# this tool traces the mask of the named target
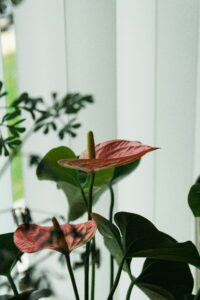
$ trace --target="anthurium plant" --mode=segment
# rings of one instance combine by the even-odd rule
[[[191,241],[180,243],[166,233],[162,232],[151,223],[148,219],[133,212],[118,212],[113,216],[115,198],[113,186],[119,181],[127,176],[137,168],[142,157],[146,154],[156,150],[156,147],[148,146],[135,141],[119,140],[111,140],[95,145],[93,133],[89,131],[87,141],[87,147],[80,155],[76,155],[70,148],[63,146],[50,150],[40,162],[37,168],[37,177],[41,180],[49,180],[54,182],[58,188],[62,190],[66,196],[69,208],[68,219],[69,223],[61,224],[55,216],[51,216],[52,226],[44,226],[31,223],[30,221],[20,224],[14,233],[5,234],[0,236],[0,275],[6,276],[13,290],[14,296],[0,296],[0,299],[24,299],[35,300],[50,296],[50,289],[24,291],[20,295],[11,275],[11,271],[24,253],[34,253],[45,249],[46,252],[57,251],[65,258],[71,281],[71,287],[74,292],[74,299],[81,300],[79,287],[81,283],[77,283],[75,271],[71,263],[70,254],[78,247],[82,247],[84,251],[83,260],[84,300],[90,300],[101,299],[96,291],[95,274],[98,263],[98,247],[96,239],[96,231],[103,236],[105,246],[110,257],[110,284],[107,293],[107,300],[114,300],[116,290],[118,286],[122,272],[126,272],[130,280],[130,284],[122,299],[131,300],[132,289],[136,286],[150,299],[161,300],[181,300],[200,299],[199,293],[193,295],[194,281],[189,265],[200,268],[200,257],[196,247]],[[100,215],[95,209],[95,203],[100,200],[106,188],[110,191],[110,203],[104,216]],[[144,264],[139,276],[135,276],[131,267],[131,261],[140,257],[145,258]],[[80,223],[76,220],[81,216],[85,218],[85,222]],[[63,295],[63,300],[68,298]]]

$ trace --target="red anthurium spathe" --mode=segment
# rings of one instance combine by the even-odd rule
[[[96,230],[96,223],[93,221],[88,221],[83,223],[74,225],[72,224],[66,224],[60,225],[60,229],[61,229],[64,236],[67,248],[63,249],[62,243],[59,239],[59,232],[56,231],[54,226],[42,226],[31,224],[28,226],[23,224],[18,227],[14,234],[14,242],[21,252],[27,253],[31,253],[39,251],[45,249],[50,249],[58,251],[63,253],[67,251],[69,253],[78,247],[84,244],[89,241],[94,237]]]
[[[91,159],[87,159],[87,154],[85,151],[81,154],[79,159],[63,159],[58,162],[60,165],[64,167],[78,169],[87,172],[94,172],[103,169],[109,168],[116,167],[128,164],[140,158],[149,152],[156,150],[158,148],[145,145],[134,141],[120,140],[110,140],[95,146],[95,158]]]

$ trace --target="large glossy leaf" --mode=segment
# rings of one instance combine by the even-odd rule
[[[92,213],[92,217],[95,221],[97,223],[97,227],[104,239],[104,242],[106,246],[112,255],[116,260],[118,264],[119,265],[120,265],[124,257],[124,252],[122,244],[121,239],[120,233],[117,227],[109,221],[100,215],[95,213]],[[124,264],[124,265],[123,269],[130,274],[130,262],[128,259]]]
[[[16,296],[6,295],[4,295],[0,296],[0,300],[37,300],[43,298],[45,298],[51,296],[51,291],[48,289],[43,289],[39,290],[34,290],[24,292]]]
[[[134,171],[135,171],[135,170],[139,165],[141,159],[139,159],[129,164],[117,167],[114,170],[114,174],[112,179],[112,183],[116,183],[121,180],[125,177],[127,176]]]
[[[110,183],[114,175],[115,169],[113,168],[109,168],[111,169],[101,170],[97,172],[96,171],[95,177],[94,186],[99,187],[104,186],[102,185],[108,184]],[[89,182],[87,182],[87,186],[89,187]]]
[[[142,257],[160,259],[164,260],[171,261],[183,262],[188,263],[200,268],[200,257],[198,252],[196,248],[193,243],[189,241],[184,243],[179,243],[164,233],[159,231],[150,221],[143,217],[139,215],[125,212],[120,212],[115,215],[115,221],[121,231],[123,239],[123,242],[127,257]]]
[[[10,273],[21,256],[22,254],[19,250],[15,245],[13,241],[13,233],[6,233],[8,234],[4,234],[0,235],[0,275],[2,275],[6,276]]]
[[[86,210],[86,206],[84,200],[83,202],[83,197],[81,191],[81,189],[66,182],[58,182],[57,187],[63,191],[68,201],[69,206],[68,207],[68,220],[69,222],[75,220],[83,215]]]
[[[67,197],[69,202],[69,210],[68,217],[69,221],[72,221],[80,217],[86,212],[86,208],[85,203],[84,203],[82,194],[81,189],[76,189],[71,186],[68,184],[61,182],[63,183],[59,183],[59,185],[63,190]],[[96,171],[93,189],[93,206],[96,204],[100,197],[104,192],[107,188],[107,183],[108,185],[111,181],[112,177],[113,177],[114,169],[108,169],[104,170],[101,170],[97,172]],[[90,180],[90,176],[87,176],[82,178],[82,183],[84,193],[87,199],[88,199],[89,194]],[[80,175],[79,173],[79,177],[80,179]],[[83,180],[84,178],[85,180],[84,182]]]
[[[80,217],[84,214],[86,210],[86,206],[83,197],[81,189],[81,185],[83,186],[83,190],[85,194],[86,198],[88,198],[89,184],[89,176],[87,176],[81,172],[71,169],[62,167],[58,164],[58,160],[65,158],[72,158],[76,157],[72,150],[66,147],[59,147],[51,150],[47,153],[40,163],[37,169],[37,175],[40,180],[49,180],[53,181],[57,183],[58,188],[62,189],[68,199],[69,207],[68,220],[72,221]],[[112,179],[114,170],[112,169],[107,169],[105,170],[98,171],[95,175],[94,187],[93,192],[93,205],[97,202],[100,196],[105,190],[107,185]]]
[[[161,261],[153,259],[146,259],[140,276],[136,279],[135,283],[139,288],[143,290],[146,295],[151,299],[164,300],[182,300],[191,299],[192,295],[193,286],[194,284],[192,275],[189,267],[186,263],[182,263]]]
[[[69,222],[75,220],[83,215],[86,211],[86,206],[82,196],[81,189],[69,184],[70,183],[63,182],[59,182],[58,185],[59,188],[62,189],[66,196],[68,200],[69,205],[68,218]],[[106,185],[100,187],[94,186],[93,191],[93,205],[96,203],[102,194],[106,189]],[[89,190],[87,186],[83,189],[87,200],[88,198],[88,192]]]
[[[49,151],[43,158],[38,166],[37,171],[37,175],[40,180],[49,180],[57,182],[62,181],[69,183],[75,186],[79,186],[79,182],[78,175],[77,171],[70,169],[64,168],[62,167],[57,163],[59,159],[70,158],[74,158],[76,157],[74,153],[70,148],[62,146],[62,147],[55,148]]]
[[[195,217],[200,217],[200,184],[198,183],[194,185],[193,185],[190,190],[188,197],[188,202],[191,209]]]

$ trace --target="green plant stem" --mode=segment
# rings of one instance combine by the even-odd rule
[[[93,197],[93,189],[95,177],[95,173],[91,173],[90,178],[90,185],[89,189],[88,202],[88,220],[91,220],[92,219],[91,215],[92,211]]]
[[[93,255],[92,260],[92,268],[91,283],[91,300],[94,300],[95,298],[95,280],[96,268],[95,264],[96,266],[96,262],[95,259],[94,254],[96,251],[96,245],[95,236],[92,241],[92,251]]]
[[[89,241],[86,245],[86,254],[85,259],[84,272],[85,282],[84,281],[85,288],[84,286],[85,290],[85,300],[89,300],[89,263],[90,247],[90,243]]]
[[[114,283],[110,293],[107,299],[108,300],[112,300],[113,298],[113,296],[118,285],[121,275],[125,259],[126,259],[126,257],[125,255],[119,267]]]
[[[90,252],[90,242],[88,242],[86,246],[86,250],[85,265],[84,271],[85,277],[85,300],[89,300],[89,270]],[[92,207],[93,201],[93,189],[95,177],[95,173],[91,173],[90,176],[89,197],[88,195],[88,220],[91,220]],[[95,272],[92,273],[95,274]],[[93,279],[92,280],[93,282]]]
[[[130,300],[130,295],[131,297],[132,290],[134,286],[135,282],[136,281],[132,280],[129,286],[126,297],[126,300]]]
[[[113,220],[114,203],[115,201],[114,192],[113,188],[111,184],[107,185],[109,186],[110,194],[110,202],[109,217],[109,221],[112,222]]]
[[[87,198],[86,198],[84,190],[82,186],[80,184],[80,188],[82,196],[83,199],[86,207],[86,210],[88,210],[88,205]]]
[[[7,276],[7,278],[8,280],[12,289],[15,296],[17,296],[19,294],[16,286],[13,280],[13,279],[9,273]]]
[[[70,259],[70,255],[68,253],[64,255],[66,256],[65,257],[67,264],[68,269],[70,276],[71,280],[74,291],[75,297],[76,300],[80,300],[77,287],[76,284],[75,278],[74,275],[72,268]]]
[[[113,188],[111,184],[109,184],[110,196],[110,202],[109,217],[109,221],[112,222],[113,220],[113,214],[115,198],[114,197],[114,192]],[[110,255],[110,290],[111,290],[113,285],[114,279],[114,259],[112,255]]]

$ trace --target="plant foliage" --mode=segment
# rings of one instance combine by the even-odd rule
[[[26,118],[28,113],[32,121],[32,127],[28,133],[25,133],[28,135],[33,132],[41,132],[45,135],[52,132],[56,133],[59,139],[64,139],[67,135],[73,138],[77,136],[77,131],[81,124],[81,123],[77,121],[77,114],[90,103],[91,105],[94,101],[92,96],[88,95],[83,96],[77,93],[73,94],[68,94],[62,98],[58,98],[57,94],[53,92],[50,105],[42,98],[31,98],[28,93],[23,93],[16,99],[12,103],[9,107],[4,108],[6,112],[2,118],[0,124],[0,155],[10,156],[15,151],[17,151],[23,142],[23,133],[26,131],[25,118],[21,116],[26,112]],[[30,154],[30,165],[34,165],[38,163],[39,159],[36,154]],[[3,85],[0,81],[0,98],[6,97],[6,92],[3,92]]]

